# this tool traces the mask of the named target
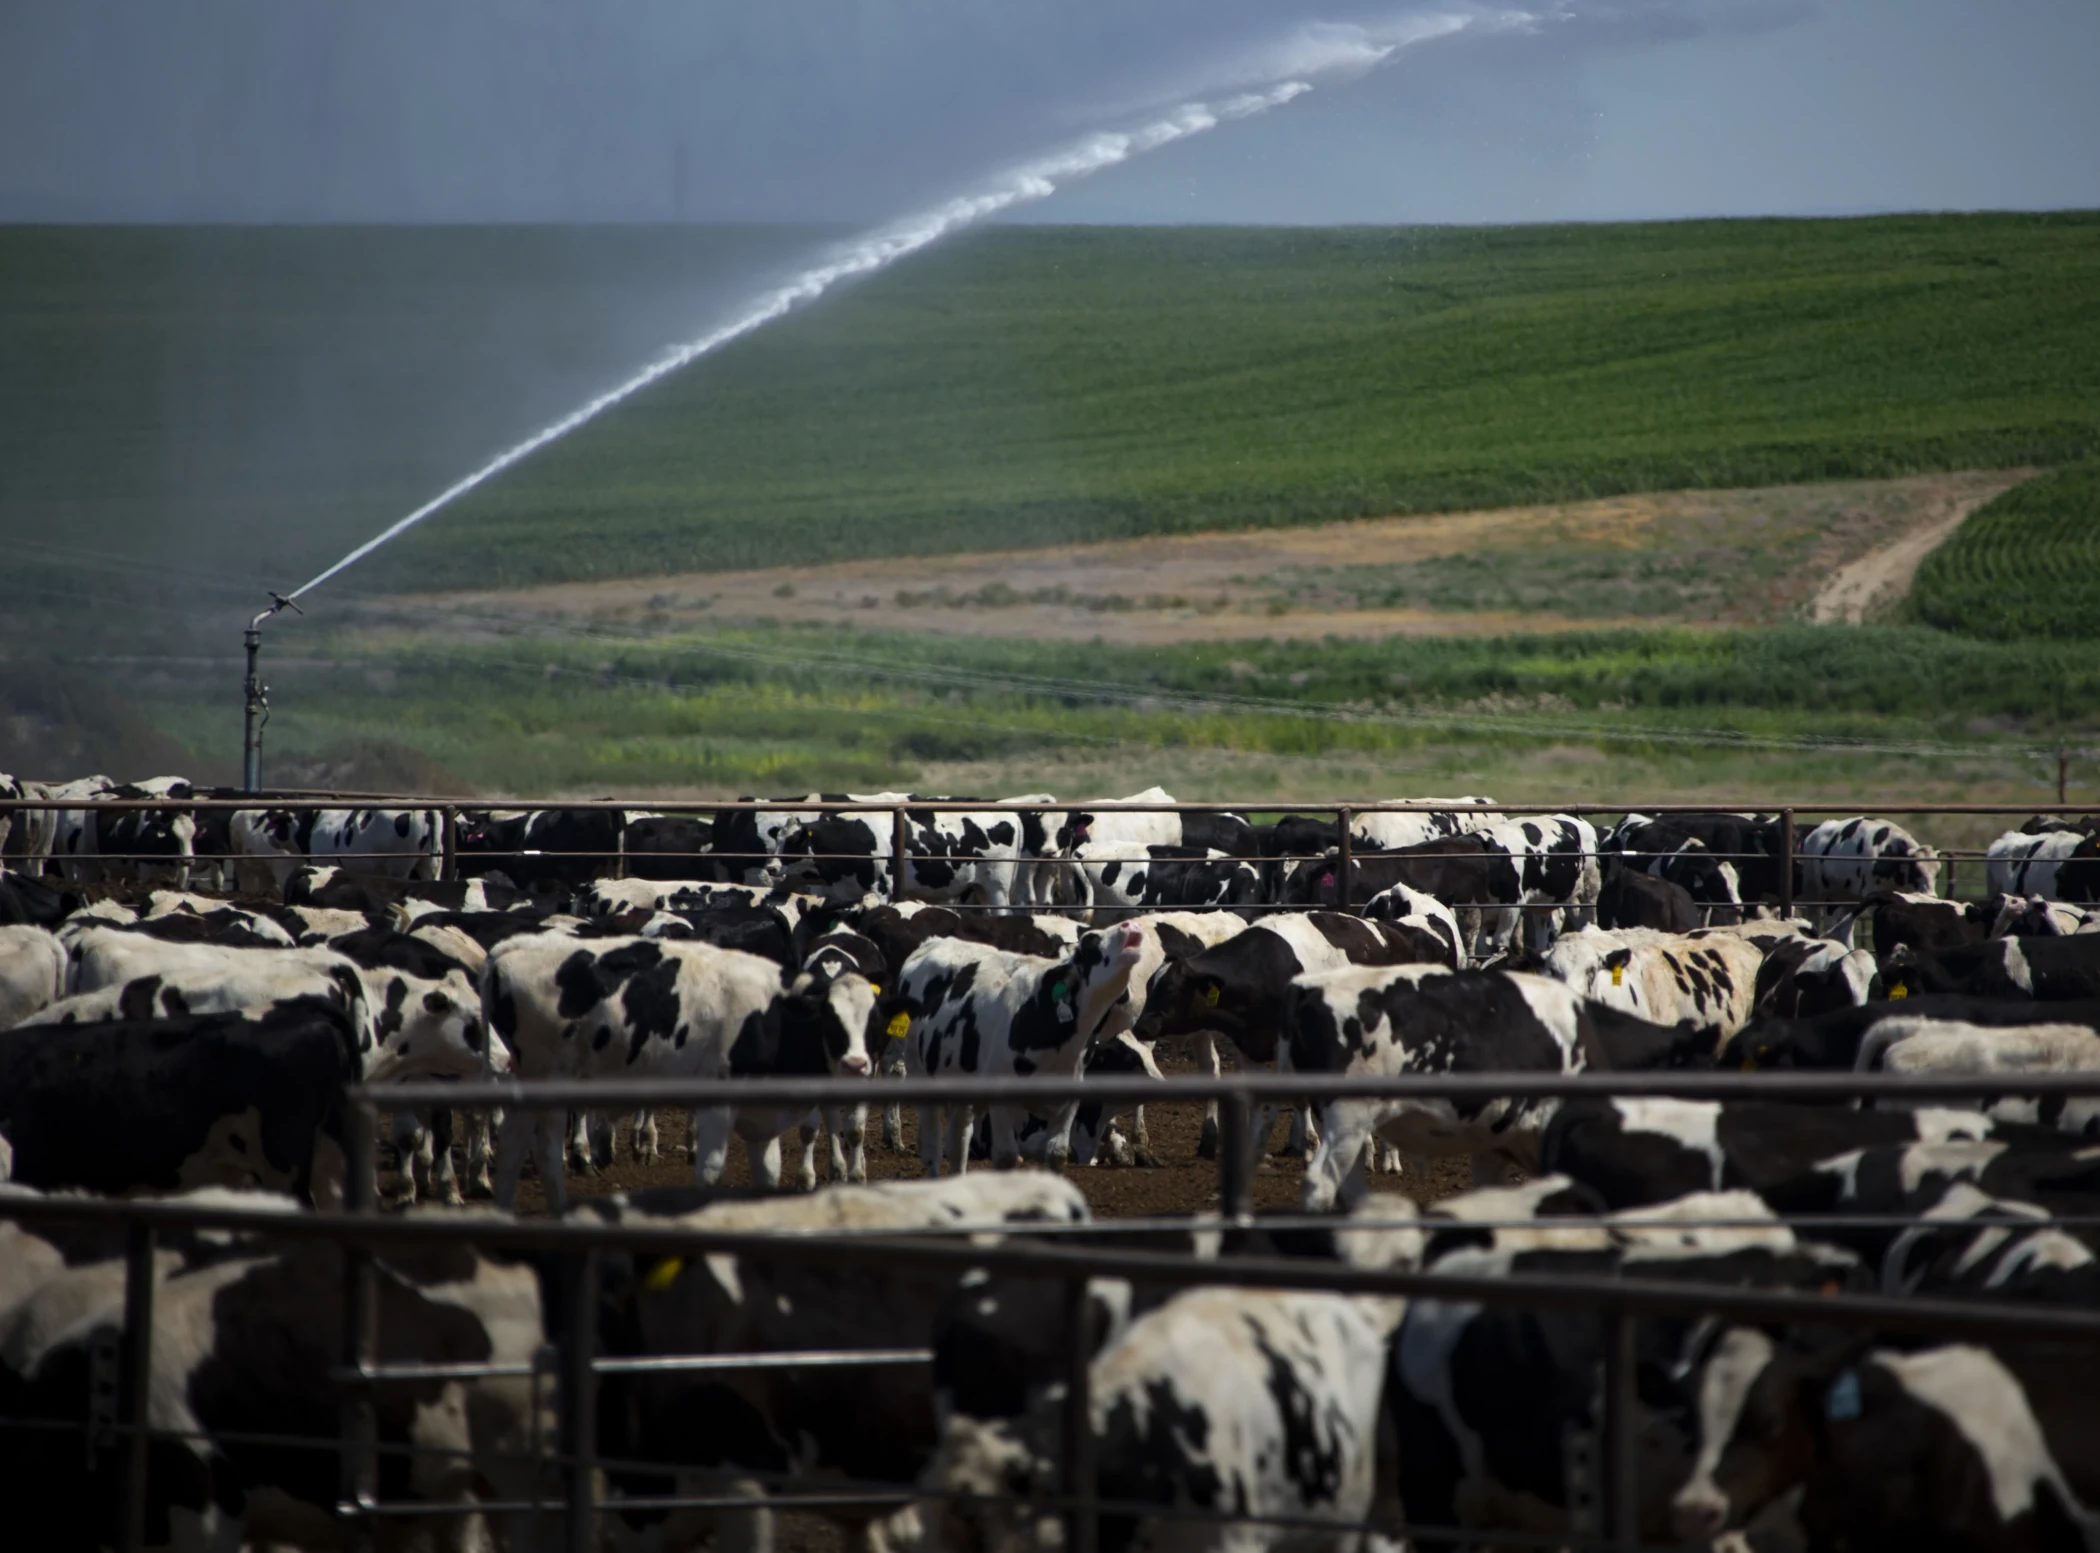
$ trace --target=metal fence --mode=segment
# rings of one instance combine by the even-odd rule
[[[80,855],[23,859],[17,842],[0,851],[0,863],[52,867],[82,876],[122,865],[162,870],[209,864],[330,863],[371,868],[408,861],[433,880],[463,878],[463,864],[484,871],[523,864],[615,879],[628,877],[642,858],[652,867],[680,858],[703,868],[763,860],[757,855],[706,850],[629,852],[625,825],[616,823],[603,847],[565,850],[489,847],[460,851],[462,817],[531,812],[413,795],[288,795],[243,797],[107,799],[0,798],[0,818],[52,811],[96,816],[155,811],[208,816],[241,812],[389,811],[425,816],[431,843],[422,849],[388,854],[245,852],[207,848],[181,854],[97,849]],[[931,799],[900,802],[817,798],[663,803],[608,799],[567,801],[545,807],[573,814],[710,819],[739,814],[864,817],[881,842],[869,852],[797,854],[798,862],[850,864],[880,860],[901,900],[937,895],[915,879],[915,870],[955,860],[913,844],[913,829],[945,816],[1040,816],[1054,823],[1070,815],[1148,814],[1301,817],[1334,823],[1335,896],[1317,903],[1348,911],[1356,907],[1352,866],[1376,852],[1357,838],[1355,821],[1387,814],[1493,815],[1515,819],[1539,817],[1500,805],[1422,801],[1229,804],[1120,800],[1059,804]],[[1858,814],[1856,806],[1799,803],[1747,805],[1609,802],[1563,806],[1551,813],[1586,820],[1728,814],[1774,822],[1777,847],[1770,852],[1705,852],[1716,862],[1771,865],[1775,887],[1761,902],[1781,914],[1852,907],[1856,897],[1797,898],[1798,828],[1803,820]],[[2030,817],[2087,818],[2100,804],[2022,805],[1900,802],[1870,806],[1876,818],[2001,816],[2013,826]],[[1976,877],[1979,897],[1986,852],[1973,848],[1935,847],[1944,896],[1961,899],[1964,880]],[[1090,853],[1088,862],[1140,865],[1203,862],[1261,866],[1307,860],[1305,854],[1156,858],[1140,847],[1127,855]],[[1470,904],[1523,911],[1558,911],[1553,901]],[[1290,909],[1278,901],[1237,902],[1242,909]],[[1053,851],[1032,861],[1053,867],[1070,859]],[[1072,901],[1042,902],[1043,910],[1070,907]],[[1623,854],[1601,850],[1580,855],[1602,859]],[[975,903],[943,902],[967,910]]]
[[[741,1496],[600,1497],[601,1470],[677,1471],[680,1464],[609,1461],[598,1450],[595,1401],[601,1377],[641,1373],[719,1373],[760,1367],[915,1366],[931,1358],[917,1347],[637,1356],[600,1354],[595,1320],[600,1259],[609,1253],[843,1265],[869,1261],[957,1274],[976,1269],[1062,1285],[1064,1393],[1057,1488],[1015,1501],[1063,1519],[1068,1550],[1095,1553],[1103,1515],[1195,1520],[1246,1519],[1333,1530],[1315,1517],[1265,1517],[1100,1497],[1090,1412],[1088,1280],[1113,1277],[1173,1290],[1206,1285],[1437,1300],[1476,1305],[1595,1310],[1602,1325],[1602,1381],[1595,1438],[1577,1443],[1576,1459],[1594,1459],[1592,1514],[1574,1491],[1575,1531],[1547,1536],[1428,1527],[1379,1527],[1386,1533],[1516,1547],[1629,1548],[1638,1545],[1637,1325],[1644,1320],[1698,1317],[2100,1350],[2100,1312],[1988,1299],[1839,1294],[1625,1276],[1484,1277],[1258,1256],[1193,1257],[1054,1243],[1074,1226],[982,1224],[896,1234],[784,1234],[696,1229],[671,1220],[611,1223],[378,1213],[372,1196],[379,1112],[400,1107],[506,1108],[847,1104],[878,1099],[992,1105],[1084,1098],[1220,1104],[1219,1226],[1249,1228],[1256,1104],[1276,1101],[1538,1099],[1617,1095],[1809,1101],[1885,1098],[1905,1102],[2100,1094],[2100,1074],[1906,1076],[1844,1073],[1496,1073],[1368,1078],[1280,1074],[1169,1080],[775,1080],[390,1085],[349,1094],[350,1190],[343,1213],[294,1215],[187,1203],[0,1196],[0,1219],[122,1228],[126,1238],[122,1339],[98,1351],[80,1425],[87,1449],[119,1452],[120,1548],[144,1546],[149,1440],[193,1437],[149,1427],[158,1237],[179,1230],[214,1229],[270,1240],[328,1240],[345,1253],[336,1435],[267,1436],[267,1443],[332,1453],[340,1464],[336,1515],[345,1548],[369,1549],[381,1522],[460,1512],[519,1517],[572,1553],[597,1547],[600,1513],[752,1508]],[[529,1366],[380,1362],[375,1257],[415,1246],[461,1246],[558,1257],[562,1318]],[[387,1501],[378,1495],[381,1454],[406,1447],[379,1440],[377,1398],[388,1384],[502,1375],[530,1379],[536,1421],[543,1386],[552,1384],[558,1422],[552,1441],[534,1441],[530,1500],[476,1503]],[[904,1505],[919,1491],[899,1482],[808,1482],[775,1480],[765,1503],[774,1510],[871,1510]],[[1851,1221],[1802,1215],[1789,1222],[1804,1235]],[[0,1420],[0,1428],[51,1427],[49,1420]],[[1611,1222],[1554,1218],[1555,1226]]]

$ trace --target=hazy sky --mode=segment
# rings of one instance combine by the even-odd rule
[[[882,220],[1100,128],[1134,128],[1183,101],[1225,102],[1244,90],[1300,79],[1314,88],[1279,108],[1112,167],[1028,210],[1041,220],[1293,222],[1468,221],[2100,204],[2100,0],[1533,0],[1521,5],[1303,0],[228,0],[12,0],[0,12],[0,219],[321,221]]]

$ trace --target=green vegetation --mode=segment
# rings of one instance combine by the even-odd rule
[[[2100,639],[2100,460],[2089,460],[2015,487],[1968,517],[1952,538],[1927,557],[1916,577],[1910,602],[1917,618],[1943,629],[1983,638]]]
[[[323,645],[315,659],[278,658],[271,770],[312,771],[318,758],[390,744],[485,792],[786,792],[813,787],[1092,791],[1171,777],[1199,793],[1318,792],[1324,770],[1360,793],[1496,779],[1497,794],[1703,786],[1814,784],[1888,793],[1974,769],[1996,780],[2025,769],[2017,749],[2038,731],[2053,738],[2057,706],[2100,708],[2100,652],[1977,643],[1918,628],[1786,628],[1752,632],[1615,631],[1556,637],[1232,645],[1143,650],[765,627],[645,641],[600,636],[467,646],[455,640]],[[195,748],[237,747],[237,704],[218,686],[183,682],[174,670],[150,688],[154,715]]]
[[[1460,508],[1640,491],[2057,463],[2100,450],[2100,214],[2059,214],[1472,229],[995,229],[964,237],[733,344],[517,467],[343,579],[346,589],[508,584]],[[11,567],[61,602],[91,587],[76,552],[150,557],[208,572],[244,600],[303,578],[675,339],[694,335],[828,239],[824,232],[745,229],[296,230],[0,228],[0,510],[42,547]]]
[[[2078,214],[1463,230],[993,230],[955,242],[727,348],[540,454],[404,541],[378,574],[398,585],[509,584],[1270,524],[1575,498],[1635,490],[1741,485],[2063,461],[2100,448],[2100,216]]]

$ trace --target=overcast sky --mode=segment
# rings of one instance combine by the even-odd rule
[[[884,220],[1098,130],[1139,127],[1186,100],[1212,103],[1295,79],[1312,88],[1282,106],[1112,166],[1027,209],[1031,219],[1091,221],[1462,222],[2100,204],[2100,0],[1532,0],[1519,6],[1331,0],[214,0],[12,0],[0,9],[0,219],[314,221]]]

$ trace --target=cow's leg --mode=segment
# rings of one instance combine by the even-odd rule
[[[433,1113],[430,1124],[432,1156],[428,1185],[431,1196],[449,1206],[463,1206],[465,1201],[453,1160],[455,1129],[454,1113],[447,1107]]]
[[[1276,1152],[1283,1157],[1302,1158],[1306,1156],[1308,1145],[1308,1106],[1300,1104],[1290,1107],[1290,1121],[1285,1144]]]
[[[550,1213],[559,1215],[566,1210],[566,1193],[564,1167],[563,1128],[559,1112],[539,1112],[531,1117],[531,1134],[533,1151]]]
[[[660,1157],[660,1136],[655,1108],[645,1108],[635,1113],[632,1131],[632,1150],[637,1164],[655,1164]]]
[[[991,1160],[996,1169],[1007,1170],[1019,1164],[1021,1153],[1015,1130],[1015,1109],[1007,1106],[994,1106],[987,1109],[986,1120],[990,1134]],[[1069,1133],[1072,1116],[1076,1115],[1077,1102],[1073,1101],[1068,1109],[1061,1106],[1057,1117],[1063,1121],[1062,1137],[1055,1118],[1046,1139],[1045,1163],[1052,1169],[1061,1169],[1070,1152]]]
[[[746,1139],[746,1150],[749,1173],[763,1183],[768,1190],[777,1190],[781,1187],[783,1158],[783,1134],[774,1134],[761,1141]]]
[[[419,1186],[427,1183],[432,1142],[430,1129],[420,1112],[398,1111],[392,1114],[388,1138],[395,1151],[397,1163],[396,1183],[388,1196],[389,1204],[396,1206],[411,1206],[417,1201]]]
[[[893,1152],[902,1153],[904,1149],[901,1127],[901,1105],[891,1101],[883,1106],[882,1141],[885,1147]],[[909,1072],[903,1041],[893,1041],[881,1064],[880,1072],[886,1076],[904,1077]]]
[[[500,1110],[477,1110],[469,1113],[467,1151],[468,1187],[478,1195],[493,1197],[491,1174],[494,1133],[502,1126],[503,1114]]]
[[[1218,1152],[1219,1126],[1217,1100],[1207,1101],[1199,1139],[1198,1157],[1205,1160],[1215,1160]],[[1221,1063],[1216,1036],[1208,1033],[1199,1036],[1202,1073],[1214,1079],[1221,1075]]]
[[[590,1155],[589,1120],[586,1111],[569,1111],[566,1116],[568,1167],[582,1174],[590,1174],[593,1169]]]
[[[730,1140],[734,1130],[734,1112],[729,1107],[713,1107],[692,1112],[693,1163],[696,1184],[711,1187],[719,1183],[726,1167]]]
[[[958,1104],[947,1109],[946,1146],[954,1161],[955,1175],[960,1176],[967,1173],[975,1118],[974,1107]]]
[[[945,1108],[923,1104],[915,1106],[919,1153],[927,1178],[937,1178],[942,1174],[944,1137],[947,1118]]]
[[[798,1188],[803,1191],[813,1191],[817,1184],[815,1165],[815,1152],[821,1126],[817,1117],[813,1115],[798,1128],[801,1146],[797,1177]]]
[[[1159,1168],[1160,1162],[1150,1149],[1144,1106],[1135,1109],[1133,1124],[1133,1137],[1134,1141],[1133,1164],[1147,1168]]]
[[[1368,1192],[1363,1170],[1363,1157],[1374,1119],[1369,1108],[1360,1103],[1334,1102],[1321,1107],[1319,1143],[1308,1160],[1301,1190],[1301,1207],[1310,1213],[1353,1208]]]
[[[527,1156],[536,1147],[536,1132],[545,1113],[526,1111],[508,1116],[498,1131],[492,1197],[497,1207],[507,1212],[512,1211]]]

